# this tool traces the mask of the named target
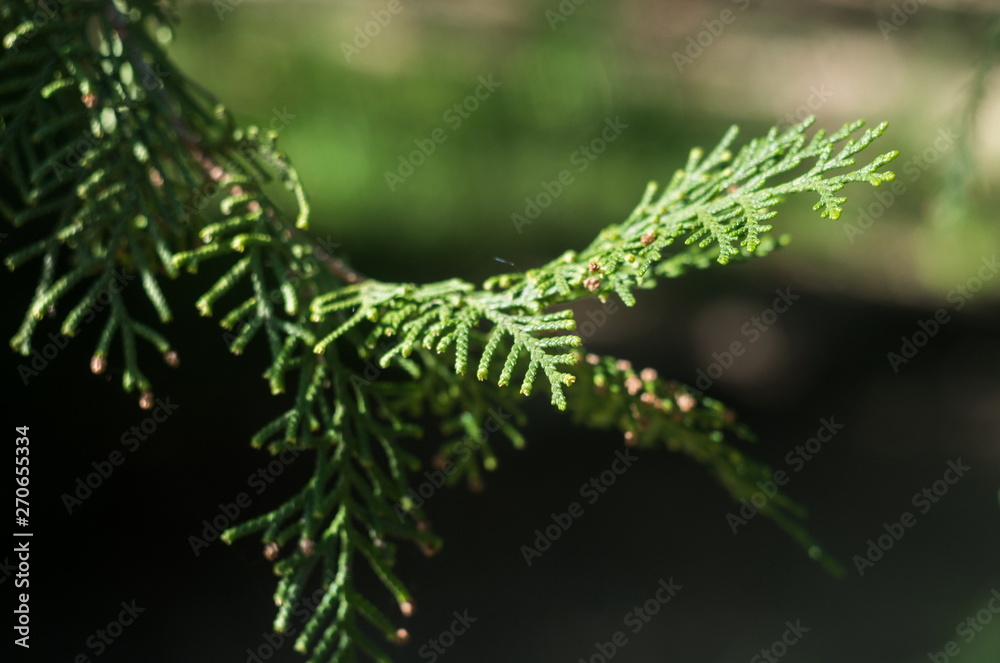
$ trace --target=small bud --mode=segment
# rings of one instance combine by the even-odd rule
[[[596,273],[600,271],[601,269],[599,265],[596,261],[591,261],[589,264],[588,269],[590,273]]]
[[[676,397],[677,405],[682,412],[689,412],[696,406],[696,400],[690,394],[681,394]]]
[[[179,365],[179,357],[176,351],[170,350],[164,354],[163,358],[166,364],[172,368],[177,368]]]
[[[401,628],[396,631],[395,635],[395,639],[397,644],[402,644],[406,643],[409,639],[409,634],[406,629]]]
[[[645,247],[650,245],[656,238],[656,232],[651,232],[651,233],[641,236],[640,239],[641,244]]]
[[[630,446],[634,446],[637,441],[637,437],[634,431],[626,431],[624,435],[624,441],[625,445]]]
[[[140,407],[145,410],[148,410],[152,408],[154,404],[154,397],[153,392],[147,391],[142,393],[139,403]]]
[[[57,311],[55,307],[55,306],[50,305],[47,309],[46,314],[48,318],[54,318],[56,315]]]
[[[107,369],[107,359],[100,355],[94,355],[91,360],[90,367],[93,374],[100,375]]]
[[[643,403],[648,405],[650,404],[654,404],[656,400],[656,396],[649,392],[644,392],[640,397],[640,399]]]
[[[625,381],[625,386],[629,394],[633,396],[643,389],[643,381],[634,375],[628,377]],[[652,394],[644,393],[642,398],[645,403],[646,401],[646,396]]]
[[[642,380],[647,382],[651,382],[657,380],[658,374],[656,370],[652,368],[646,368],[641,371],[640,376]]]
[[[299,547],[304,556],[310,557],[314,554],[315,550],[315,542],[310,539],[301,539],[299,542]]]
[[[615,362],[616,368],[620,371],[626,371],[631,369],[632,367],[631,363],[628,360],[620,359]]]
[[[273,561],[278,558],[280,548],[276,542],[270,542],[265,545],[264,550],[264,557],[269,561]]]
[[[594,292],[600,287],[601,283],[600,279],[593,277],[589,277],[583,281],[583,284],[589,291]]]
[[[87,93],[80,98],[87,109],[92,109],[96,106],[97,102],[96,96],[92,93]]]
[[[164,184],[164,180],[161,173],[155,168],[150,168],[149,175],[150,182],[156,187],[160,187]]]
[[[410,617],[413,613],[415,608],[413,603],[409,601],[405,601],[400,604],[400,610],[402,614],[406,617]]]
[[[597,355],[592,353],[588,353],[585,358],[587,363],[593,365],[597,365],[601,358]]]

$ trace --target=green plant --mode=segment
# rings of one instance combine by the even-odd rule
[[[878,170],[896,156],[890,151],[855,169],[855,156],[883,133],[885,124],[859,134],[862,122],[806,136],[812,119],[734,148],[735,127],[708,154],[696,149],[663,189],[651,183],[627,220],[604,229],[586,249],[568,252],[540,268],[492,277],[480,286],[458,279],[429,284],[387,283],[360,275],[336,257],[317,249],[306,232],[309,210],[303,185],[271,133],[237,126],[228,112],[171,65],[159,43],[169,40],[170,22],[161,3],[119,0],[59,5],[13,0],[0,5],[4,42],[0,159],[14,196],[0,201],[4,214],[17,229],[32,224],[39,236],[4,257],[10,270],[40,260],[40,279],[12,348],[28,356],[40,322],[47,314],[61,318],[61,333],[72,336],[92,318],[97,298],[112,293],[90,369],[101,374],[112,361],[123,366],[123,389],[138,392],[141,407],[152,407],[152,386],[140,368],[137,339],[148,341],[169,365],[178,365],[178,354],[162,330],[178,307],[164,296],[158,283],[218,262],[226,269],[195,304],[202,316],[217,314],[236,355],[260,336],[271,353],[264,375],[275,395],[287,394],[288,410],[256,433],[251,443],[275,453],[290,449],[315,453],[314,475],[296,496],[269,513],[224,532],[227,542],[258,531],[279,576],[275,628],[282,631],[305,587],[318,570],[327,593],[295,643],[312,661],[353,659],[359,650],[387,661],[373,630],[391,641],[405,639],[407,633],[354,587],[354,572],[367,564],[407,615],[413,598],[392,569],[396,542],[413,541],[430,554],[441,545],[412,496],[410,476],[422,468],[406,442],[424,431],[415,422],[429,414],[439,419],[445,437],[438,459],[449,466],[449,480],[475,482],[497,462],[482,426],[498,408],[514,414],[512,420],[492,418],[513,446],[522,447],[520,398],[542,389],[580,425],[619,430],[628,445],[665,446],[705,463],[735,499],[750,497],[772,472],[736,446],[753,436],[720,402],[619,359],[583,353],[571,303],[584,298],[617,299],[634,306],[634,291],[686,272],[766,254],[776,247],[769,224],[779,203],[790,194],[813,193],[821,217],[838,218],[845,200],[839,193],[848,183],[890,181],[893,173]],[[761,508],[833,573],[840,569],[801,527],[802,508],[781,494]],[[117,273],[136,274],[158,320],[133,311],[112,285]],[[272,197],[271,182],[279,182],[295,195],[296,215],[289,219]]]

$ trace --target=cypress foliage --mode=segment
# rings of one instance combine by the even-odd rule
[[[0,166],[15,195],[0,201],[3,216],[14,226],[38,225],[41,238],[3,256],[8,269],[37,269],[38,285],[11,347],[29,356],[40,319],[54,315],[70,337],[94,316],[96,298],[120,280],[137,277],[156,317],[128,310],[120,294],[112,294],[90,365],[95,374],[120,365],[124,390],[138,393],[141,407],[153,407],[152,386],[138,363],[137,341],[149,342],[172,367],[180,361],[166,330],[174,311],[190,307],[219,320],[236,355],[256,340],[267,345],[270,361],[262,372],[274,395],[288,393],[289,410],[263,426],[250,442],[273,453],[310,451],[314,474],[295,496],[269,513],[225,531],[226,542],[257,533],[278,576],[276,630],[283,631],[308,582],[318,576],[326,594],[295,642],[311,662],[353,660],[362,652],[386,662],[385,643],[406,640],[406,631],[354,587],[355,569],[366,565],[380,580],[404,617],[413,610],[413,597],[392,568],[397,544],[409,540],[431,555],[440,545],[411,489],[422,463],[407,449],[428,413],[442,422],[441,461],[455,463],[449,480],[475,482],[495,466],[494,437],[487,441],[480,427],[490,420],[514,447],[523,446],[520,399],[542,390],[578,424],[617,431],[629,445],[669,448],[705,465],[735,499],[748,498],[772,471],[739,449],[752,435],[723,404],[621,359],[585,354],[570,303],[587,297],[635,305],[635,291],[687,272],[765,255],[776,247],[770,222],[788,194],[813,195],[820,217],[838,218],[846,184],[889,182],[892,151],[858,166],[855,157],[884,132],[886,124],[865,130],[859,121],[832,133],[808,132],[812,119],[737,146],[735,127],[708,153],[696,148],[664,188],[652,183],[626,220],[602,230],[590,245],[525,272],[499,275],[477,285],[457,278],[432,284],[390,283],[364,277],[316,245],[306,232],[310,209],[298,175],[269,132],[237,125],[227,110],[174,67],[162,48],[173,30],[165,4],[141,0],[43,2],[6,0],[0,6],[4,52],[0,64]],[[801,527],[802,508],[781,494],[760,508],[832,572],[840,569]],[[168,302],[159,285],[212,262],[226,269],[196,302]],[[297,208],[282,210],[264,192],[276,180],[293,192]]]

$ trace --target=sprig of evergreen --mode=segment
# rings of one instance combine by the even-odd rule
[[[705,464],[735,499],[750,497],[770,470],[739,449],[753,435],[719,402],[618,359],[583,354],[571,303],[589,297],[635,305],[635,291],[684,272],[767,253],[778,244],[768,235],[777,207],[788,194],[813,194],[821,217],[838,218],[845,200],[839,193],[849,183],[881,184],[894,176],[881,169],[896,153],[883,154],[856,168],[856,155],[883,133],[885,124],[860,133],[862,122],[807,136],[812,119],[751,141],[734,152],[735,128],[711,152],[694,151],[663,190],[651,183],[636,208],[622,223],[606,228],[582,251],[570,251],[540,268],[492,277],[480,286],[458,279],[429,284],[389,283],[361,276],[336,257],[318,251],[306,232],[310,208],[296,171],[275,145],[274,134],[237,126],[228,111],[171,66],[158,41],[171,33],[163,5],[145,0],[69,2],[42,24],[37,19],[38,1],[12,0],[0,5],[4,53],[0,63],[0,164],[16,195],[0,202],[0,210],[17,228],[31,224],[41,237],[5,256],[10,270],[39,260],[39,281],[11,347],[27,356],[41,319],[68,307],[60,329],[71,336],[91,317],[95,302],[110,291],[108,313],[90,368],[100,374],[112,361],[123,366],[123,387],[142,392],[141,405],[152,406],[151,385],[140,369],[135,339],[143,338],[175,366],[179,356],[162,330],[186,304],[169,303],[158,284],[211,263],[224,263],[223,273],[193,305],[202,315],[218,317],[234,354],[263,337],[271,357],[262,375],[289,408],[252,437],[253,447],[315,455],[314,474],[296,495],[272,511],[224,532],[226,542],[258,532],[278,576],[276,630],[284,629],[296,603],[317,572],[326,594],[295,642],[311,662],[353,660],[362,651],[377,660],[389,660],[372,633],[397,643],[408,636],[377,602],[357,592],[356,574],[373,572],[406,617],[414,600],[392,568],[398,541],[413,541],[430,555],[441,545],[413,497],[411,476],[423,469],[410,441],[424,432],[415,422],[437,417],[443,436],[436,462],[454,464],[450,477],[477,487],[498,462],[490,432],[500,432],[516,449],[524,445],[518,401],[544,382],[553,404],[580,424],[621,431],[627,445],[667,447]],[[833,572],[839,569],[801,527],[802,508],[780,495],[761,509]],[[137,279],[156,316],[150,320],[132,310],[112,285],[119,274]],[[290,219],[264,192],[271,181],[281,181],[295,196],[297,208]]]
[[[607,228],[583,252],[569,251],[544,266],[521,273],[489,278],[480,290],[458,279],[424,286],[367,282],[317,298],[313,304],[313,320],[324,321],[327,313],[351,309],[354,313],[317,345],[317,351],[366,319],[374,325],[369,339],[396,336],[399,342],[381,359],[385,366],[398,354],[406,356],[418,345],[440,352],[454,349],[456,373],[464,374],[470,361],[478,361],[477,378],[486,380],[501,342],[510,337],[497,382],[500,387],[510,383],[521,356],[528,358],[519,392],[528,396],[540,371],[545,376],[554,406],[566,409],[565,387],[573,383],[573,375],[563,369],[575,362],[573,350],[582,340],[571,332],[575,327],[571,310],[547,312],[550,307],[588,297],[619,296],[627,306],[635,305],[634,289],[653,287],[657,278],[676,275],[685,267],[706,267],[713,257],[720,265],[755,254],[772,225],[764,224],[778,213],[772,208],[790,194],[815,193],[819,199],[814,207],[822,217],[839,218],[845,198],[836,194],[850,182],[865,182],[877,187],[895,176],[880,169],[897,155],[892,151],[853,171],[830,176],[830,172],[855,166],[855,155],[883,133],[886,123],[850,139],[864,124],[856,121],[830,136],[819,130],[808,140],[804,132],[815,121],[812,117],[782,133],[776,129],[742,147],[734,159],[729,149],[737,133],[735,126],[706,158],[700,149],[692,150],[687,164],[655,200],[656,184],[649,184],[640,203],[624,223]],[[486,327],[485,340],[474,355],[470,349],[470,333],[479,326]],[[665,258],[664,251],[678,238],[686,236],[682,252]],[[784,182],[780,178],[811,160],[810,170]]]

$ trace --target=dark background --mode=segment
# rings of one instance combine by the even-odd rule
[[[761,437],[752,453],[782,469],[785,455],[832,416],[845,427],[787,485],[788,494],[809,508],[808,528],[849,571],[842,581],[827,574],[769,520],[756,517],[734,536],[724,518],[735,506],[702,468],[680,456],[648,450],[531,568],[519,548],[578,496],[581,483],[609,468],[621,438],[573,428],[541,399],[529,404],[526,450],[498,447],[500,465],[479,495],[460,488],[434,496],[427,508],[446,545],[434,558],[403,548],[397,568],[417,598],[408,645],[394,651],[398,661],[420,661],[419,648],[465,610],[478,620],[441,658],[453,661],[578,661],[622,629],[630,640],[613,661],[746,661],[781,637],[789,620],[811,629],[782,658],[791,661],[924,661],[956,639],[961,663],[1000,661],[1000,613],[968,644],[955,630],[1000,591],[1000,385],[997,381],[1000,279],[993,279],[959,312],[945,298],[996,251],[997,73],[985,67],[991,3],[926,3],[886,40],[875,22],[892,17],[892,3],[752,3],[685,71],[678,72],[671,55],[731,3],[585,3],[553,32],[544,14],[557,3],[410,4],[349,64],[339,48],[381,3],[242,3],[220,18],[210,3],[183,5],[174,56],[248,122],[267,124],[275,107],[295,115],[280,136],[314,198],[313,230],[336,241],[359,268],[377,278],[424,281],[460,275],[472,281],[506,269],[495,256],[528,268],[585,243],[602,227],[628,214],[649,178],[667,179],[691,146],[712,144],[732,121],[750,138],[808,101],[814,87],[827,84],[831,98],[815,111],[828,129],[858,117],[893,122],[879,148],[902,150],[898,169],[932,145],[940,127],[965,127],[960,144],[941,152],[864,235],[851,244],[843,228],[876,199],[870,188],[848,187],[849,211],[840,221],[819,220],[806,201],[790,201],[774,224],[796,240],[773,257],[682,277],[641,295],[637,308],[616,313],[587,344],[689,383],[773,301],[776,287],[801,297],[707,392],[734,408]],[[89,326],[25,385],[17,370],[26,359],[3,353],[4,429],[31,426],[33,661],[72,661],[78,653],[97,661],[245,661],[270,632],[275,578],[252,539],[192,553],[188,540],[240,492],[251,493],[250,517],[277,506],[309,472],[308,459],[295,462],[259,497],[246,480],[271,460],[246,442],[283,404],[267,394],[259,352],[229,356],[215,322],[185,310],[210,281],[206,273],[168,286],[178,319],[169,331],[183,362],[176,372],[146,356],[158,394],[180,408],[132,453],[121,435],[148,416],[118,385],[113,354],[108,379],[87,369],[100,324]],[[382,173],[442,122],[441,113],[492,71],[504,84],[403,186],[390,194]],[[616,114],[631,126],[541,217],[518,235],[509,218]],[[929,486],[958,458],[972,469],[861,578],[852,561]],[[8,300],[0,333],[11,338],[29,301],[37,265],[0,279]],[[942,306],[952,318],[914,359],[894,373],[886,357]],[[126,460],[70,515],[60,497],[117,449]],[[662,577],[683,586],[675,598],[634,636],[623,624],[624,615],[653,596]],[[86,642],[132,600],[145,611],[99,657]],[[287,641],[268,661],[302,661]],[[969,105],[981,70],[986,91],[979,105]],[[41,325],[39,339],[59,329],[55,321]],[[12,233],[0,248],[21,246],[22,237]],[[961,124],[971,108],[979,109],[973,125]]]

